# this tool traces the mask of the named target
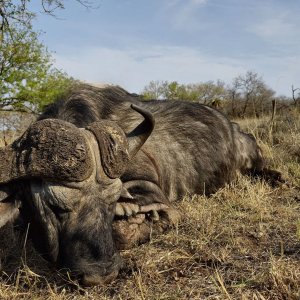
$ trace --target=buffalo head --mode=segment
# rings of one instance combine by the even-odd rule
[[[233,133],[236,149],[236,153],[237,169],[243,174],[254,175],[258,174],[263,170],[265,163],[261,150],[256,141],[255,137],[251,134],[241,131],[240,126],[236,123],[232,122]]]
[[[56,119],[47,119],[35,122],[28,129],[21,137],[12,144],[0,150],[0,227],[17,216],[20,212],[31,224],[32,235],[35,245],[47,259],[70,271],[81,278],[83,284],[88,285],[100,284],[114,279],[117,275],[121,264],[121,260],[114,243],[112,232],[112,224],[115,213],[116,204],[122,192],[122,183],[120,178],[131,159],[143,145],[153,130],[154,120],[151,114],[133,105],[133,109],[143,115],[144,121],[126,135],[116,123],[104,120],[92,123],[86,128],[79,128],[68,122]]]

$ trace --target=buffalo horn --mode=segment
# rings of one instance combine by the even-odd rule
[[[128,132],[127,136],[129,151],[129,157],[131,158],[135,156],[135,155],[147,140],[154,128],[155,122],[153,115],[148,111],[141,108],[133,104],[132,103],[131,108],[141,114],[144,118],[143,122],[141,123],[134,129],[129,133]]]
[[[105,120],[97,121],[89,125],[86,129],[92,132],[96,138],[100,150],[101,164],[106,175],[112,179],[120,177],[124,172],[131,158],[135,155],[145,142],[150,135],[154,127],[154,119],[151,113],[132,104],[131,108],[141,114],[145,119],[134,129],[130,133],[126,135],[122,129],[118,126],[116,122]]]
[[[61,120],[45,119],[34,123],[27,129],[23,135],[12,144],[0,149],[0,183],[5,183],[20,178],[40,177],[72,181],[81,181],[89,177],[92,171],[91,163],[92,163],[89,147],[81,131],[77,127],[70,123]]]

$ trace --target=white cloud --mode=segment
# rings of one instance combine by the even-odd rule
[[[167,20],[168,19],[173,28],[183,31],[189,32],[193,32],[203,30],[206,26],[204,22],[198,16],[199,9],[200,9],[208,3],[208,0],[173,0],[171,1],[167,1],[165,6],[162,6],[162,17],[168,16]]]
[[[178,5],[183,6],[198,5],[202,5],[207,3],[209,1],[207,0],[166,0],[165,3],[166,5],[170,7]]]
[[[94,48],[84,49],[76,54],[71,55],[57,55],[56,60],[56,65],[67,71],[71,75],[77,78],[91,82],[101,82],[119,84],[132,91],[139,92],[151,80],[175,80],[186,83],[204,81],[215,78],[219,78],[225,80],[229,79],[238,72],[244,70],[233,64],[226,64],[217,61],[213,62],[212,59],[208,59],[195,50],[182,47],[165,47],[155,46],[151,48],[138,48],[127,49],[123,51],[114,49],[104,48]]]
[[[193,4],[199,5],[199,4],[203,5],[201,4],[205,4],[209,1],[207,0],[191,0],[189,1]]]
[[[277,38],[281,38],[285,39],[289,37],[293,37],[298,31],[299,29],[295,28],[295,25],[291,23],[287,15],[283,14],[275,17],[271,17],[263,20],[259,23],[254,25],[249,28],[250,31],[263,38],[270,39]]]
[[[251,19],[252,24],[246,28],[247,31],[253,33],[259,38],[258,42],[263,42],[265,46],[270,46],[281,52],[299,53],[300,42],[299,37],[300,20],[299,17],[299,6],[292,5],[297,1],[291,1],[291,3],[272,0],[274,1],[266,1],[260,8],[255,11],[255,17]]]
[[[139,92],[152,80],[162,80],[177,81],[181,83],[192,83],[196,82],[221,79],[229,84],[235,76],[243,74],[248,70],[254,70],[264,77],[270,87],[284,94],[289,95],[290,91],[290,86],[295,78],[300,78],[300,70],[295,66],[295,62],[300,60],[300,55],[297,57],[287,57],[283,59],[261,57],[234,59],[205,55],[199,51],[186,47],[171,47],[153,46],[151,47],[140,47],[128,48],[124,50],[113,49],[101,47],[93,48],[81,48],[76,53],[67,51],[66,54],[56,54],[57,67],[61,68],[66,71],[70,75],[82,80],[95,83],[107,83],[118,84],[132,92]]]

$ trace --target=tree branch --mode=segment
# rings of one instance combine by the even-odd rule
[[[292,87],[292,96],[295,106],[299,100],[299,96],[298,96],[296,100],[295,96],[295,92],[298,90],[300,90],[300,88],[294,88],[293,84]],[[299,93],[297,94],[299,95]]]

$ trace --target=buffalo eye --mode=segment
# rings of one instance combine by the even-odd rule
[[[63,208],[56,205],[49,204],[49,207],[51,210],[55,215],[57,219],[61,220],[68,214],[72,211],[70,208]]]

